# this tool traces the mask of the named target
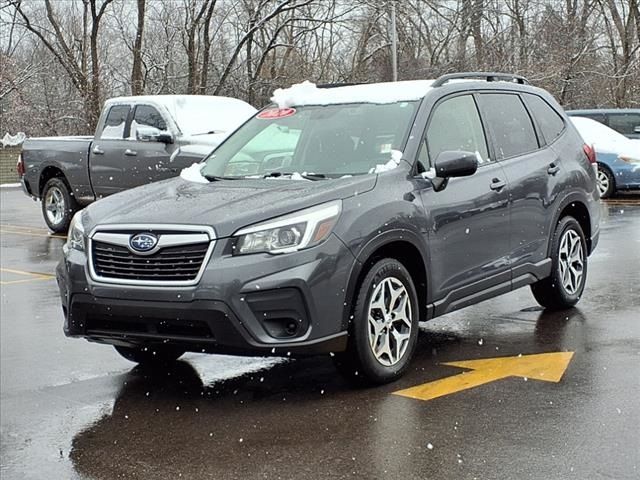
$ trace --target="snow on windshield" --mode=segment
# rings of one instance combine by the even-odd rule
[[[640,159],[640,145],[614,130],[592,119],[581,117],[569,117],[586,143],[593,146],[598,153],[612,153],[624,156],[628,156],[636,159]]]
[[[382,104],[418,100],[424,97],[430,88],[432,80],[416,80],[391,83],[365,84],[352,86],[329,88],[318,88],[315,84],[308,81],[283,89],[276,89],[270,101],[277,104],[279,108],[308,105],[322,105],[356,103],[371,103]]]

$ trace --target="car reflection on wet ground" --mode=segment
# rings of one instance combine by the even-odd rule
[[[61,255],[62,238],[48,235],[41,223],[38,207],[14,189],[2,189],[0,359],[1,370],[0,401],[2,455],[0,475],[3,479],[132,478],[174,479],[325,478],[525,478],[540,479],[595,478],[636,479],[640,472],[640,195],[625,195],[602,204],[604,215],[600,245],[590,259],[587,288],[578,308],[552,314],[539,309],[527,288],[423,324],[417,355],[408,374],[397,383],[370,389],[354,388],[337,375],[329,357],[264,359],[189,354],[166,371],[153,372],[126,362],[109,347],[63,337],[62,314],[52,272]],[[462,369],[442,364],[454,361],[568,351],[575,353],[559,384],[515,376],[428,401],[399,397],[396,391],[461,373]]]

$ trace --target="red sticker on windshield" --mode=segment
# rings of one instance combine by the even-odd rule
[[[257,118],[262,119],[276,119],[288,117],[294,115],[297,111],[293,108],[271,108],[261,111],[257,116]]]

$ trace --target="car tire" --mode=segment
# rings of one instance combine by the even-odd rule
[[[152,345],[148,346],[133,347],[119,346],[114,346],[115,350],[122,356],[129,361],[143,365],[160,365],[173,363],[181,356],[185,353],[185,350],[166,345]]]
[[[66,233],[73,216],[78,209],[77,203],[65,181],[57,176],[47,181],[42,191],[41,202],[42,213],[45,221],[50,230],[55,233]]]
[[[416,291],[411,276],[403,264],[394,259],[387,258],[378,261],[372,265],[357,289],[354,300],[353,316],[350,324],[347,350],[334,356],[335,363],[339,371],[349,379],[360,384],[382,384],[392,382],[401,376],[408,368],[416,347],[419,324],[419,306]]]
[[[613,175],[609,169],[601,164],[598,164],[597,179],[597,186],[600,198],[605,199],[611,197],[615,192],[615,179]]]
[[[573,307],[579,300],[583,292],[586,282],[588,261],[586,240],[579,222],[571,216],[566,216],[561,219],[557,225],[552,241],[551,251],[552,267],[550,276],[531,285],[532,293],[539,304],[549,310],[558,310]]]

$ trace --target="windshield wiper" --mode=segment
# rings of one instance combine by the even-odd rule
[[[230,180],[237,180],[243,177],[231,177],[225,176],[207,175],[203,175],[204,178],[210,181]]]
[[[290,177],[296,174],[305,179],[312,180],[316,180],[325,179],[328,177],[324,174],[310,173],[286,172],[275,171],[265,174],[264,174],[262,178],[277,178],[283,176]]]
[[[196,136],[212,134],[218,134],[225,133],[225,131],[223,130],[210,130],[210,131],[199,133],[192,134],[192,136]]]

